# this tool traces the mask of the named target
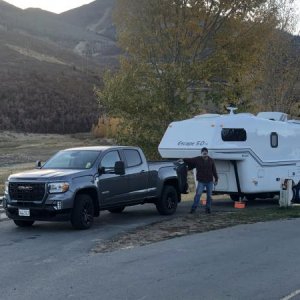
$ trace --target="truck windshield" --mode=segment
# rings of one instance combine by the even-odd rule
[[[72,150],[68,151],[61,151],[48,160],[42,168],[45,169],[91,169],[94,164],[101,152],[102,151],[84,150]]]

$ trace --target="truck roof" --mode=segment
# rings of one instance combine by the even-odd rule
[[[78,147],[66,149],[62,150],[64,151],[79,150],[96,151],[104,151],[110,149],[121,149],[128,148],[132,149],[137,147],[121,146],[88,146],[86,147]]]

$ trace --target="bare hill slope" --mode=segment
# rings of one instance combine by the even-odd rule
[[[88,28],[88,24],[76,21],[95,9],[94,4],[71,11],[68,15],[59,15],[38,9],[32,9],[22,10],[1,0],[0,2],[0,130],[16,130],[32,132],[62,133],[84,131],[89,131],[99,115],[93,87],[101,85],[101,77],[105,67],[116,65],[116,55],[118,51],[113,36],[102,35],[97,32]],[[95,23],[99,14],[100,28],[104,29],[112,27],[110,14],[112,7],[110,1],[99,0],[103,3],[104,16],[101,11],[95,11]]]

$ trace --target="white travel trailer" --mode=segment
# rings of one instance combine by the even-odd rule
[[[238,200],[244,196],[249,200],[260,198],[272,197],[279,194],[283,179],[292,179],[295,186],[300,181],[300,122],[295,120],[287,120],[287,115],[279,112],[261,112],[257,116],[247,113],[233,114],[234,109],[230,107],[230,113],[226,115],[210,114],[203,114],[190,119],[171,123],[165,133],[159,146],[159,152],[163,158],[175,159],[199,156],[202,147],[207,147],[210,155],[215,161],[219,177],[219,182],[215,189],[215,193],[229,194],[233,200]],[[294,189],[294,193],[298,193],[298,189]]]

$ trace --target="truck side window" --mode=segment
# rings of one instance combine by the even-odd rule
[[[245,129],[241,128],[223,128],[221,134],[223,142],[224,141],[234,141],[232,142],[239,141],[246,141],[247,139],[247,134]]]
[[[101,166],[107,168],[114,168],[116,162],[121,160],[119,155],[118,151],[110,151],[102,158],[101,162]]]
[[[271,147],[273,148],[277,148],[278,146],[278,134],[276,132],[272,132],[270,138]]]
[[[128,167],[132,167],[137,166],[142,164],[142,160],[138,151],[136,150],[124,150],[124,152]]]

